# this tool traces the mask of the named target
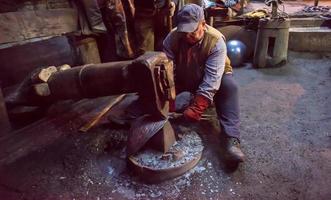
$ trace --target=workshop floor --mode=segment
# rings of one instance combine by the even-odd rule
[[[280,68],[264,69],[255,69],[248,66],[234,70],[240,86],[240,93],[242,148],[248,159],[235,171],[227,169],[222,160],[217,122],[204,122],[199,125],[179,124],[173,123],[176,127],[180,126],[182,131],[193,129],[201,135],[205,148],[201,160],[195,168],[178,178],[158,184],[144,184],[132,175],[126,167],[124,151],[127,129],[111,126],[104,121],[87,133],[79,133],[78,129],[88,118],[77,109],[70,110],[75,114],[60,114],[64,121],[54,120],[41,121],[10,136],[0,139],[0,198],[6,200],[22,199],[26,200],[91,199],[97,200],[110,199],[226,199],[313,199],[326,200],[331,198],[331,105],[331,56],[325,56],[290,52],[288,64]],[[104,97],[91,101],[105,103]]]

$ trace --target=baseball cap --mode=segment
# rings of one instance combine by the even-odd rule
[[[177,17],[177,31],[180,32],[185,32],[187,33],[195,31],[198,26],[199,22],[204,20],[204,13],[203,8],[195,4],[185,4],[182,9],[178,12]]]

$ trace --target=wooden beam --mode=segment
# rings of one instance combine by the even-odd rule
[[[66,33],[77,31],[78,27],[78,20],[77,11],[69,8],[63,9],[40,10],[32,11],[13,12],[3,13],[0,14],[0,43],[5,43],[16,42],[38,37],[42,37],[56,35],[60,35]]]
[[[115,106],[118,103],[123,100],[126,96],[126,94],[121,94],[123,95],[120,95],[111,101],[105,108],[90,120],[92,121],[90,121],[79,129],[82,132],[86,132],[92,128],[94,126],[101,120],[103,116],[109,112],[111,108]]]

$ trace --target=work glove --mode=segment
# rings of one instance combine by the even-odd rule
[[[201,116],[209,106],[211,102],[210,101],[210,100],[202,95],[197,94],[194,98],[192,103],[186,108],[183,114],[184,114],[185,119],[192,121],[200,121],[201,117]]]

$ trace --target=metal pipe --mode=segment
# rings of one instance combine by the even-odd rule
[[[51,92],[50,97],[48,97],[57,100],[71,99],[90,98],[104,96],[115,95],[125,93],[136,92],[129,86],[127,67],[133,61],[123,61],[121,62],[115,62],[99,64],[90,64],[82,66],[75,67],[61,72],[56,73],[50,77],[47,83]]]

